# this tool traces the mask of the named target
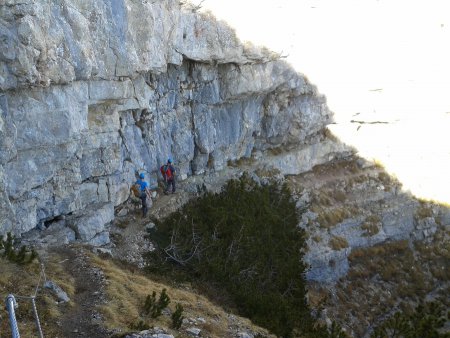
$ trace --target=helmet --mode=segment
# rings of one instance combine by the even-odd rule
[[[173,162],[171,158],[169,158],[167,162],[170,163],[172,163]]]
[[[139,177],[142,179],[145,177],[144,173],[140,173]]]

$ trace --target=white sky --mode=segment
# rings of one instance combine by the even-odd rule
[[[450,0],[210,0],[205,0],[202,4],[203,9],[212,11],[215,16],[226,21],[235,28],[240,38],[288,55],[287,60],[300,72],[304,74],[326,95],[330,109],[335,112],[336,125],[330,127],[346,143],[355,145],[362,156],[384,163],[388,171],[396,175],[405,186],[418,196],[450,203]],[[350,123],[351,119],[371,121],[388,121],[392,124],[363,125],[358,131],[356,123]]]

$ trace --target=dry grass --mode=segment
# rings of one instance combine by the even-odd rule
[[[414,246],[421,258],[425,262],[424,266],[428,267],[431,274],[438,280],[449,281],[450,279],[450,246],[448,238],[444,232],[437,232],[434,237],[432,243],[418,242],[414,243]]]
[[[326,127],[327,128],[324,128],[323,132],[324,136],[334,142],[340,142],[339,138],[335,135]]]
[[[328,314],[345,327],[353,331],[353,336],[359,337],[364,336],[366,329],[385,314],[398,307],[401,302],[415,304],[431,292],[442,301],[447,308],[450,304],[448,297],[448,290],[437,291],[436,287],[448,282],[450,275],[448,264],[450,260],[450,251],[447,234],[440,230],[429,244],[419,242],[412,245],[407,240],[386,243],[363,249],[354,249],[349,256],[350,269],[346,277],[338,282],[335,290],[330,291],[323,288],[319,290],[314,290],[315,295],[312,301],[324,301],[323,306],[328,309]]]
[[[349,178],[346,180],[348,189],[350,189],[354,187],[356,185],[361,184],[368,181],[371,178],[367,175],[357,175],[359,176],[354,176]]]
[[[104,260],[96,256],[91,256],[91,263],[102,269],[107,279],[107,291],[108,304],[103,306],[101,310],[105,318],[105,326],[111,329],[117,329],[121,332],[131,331],[131,326],[141,321],[151,326],[170,328],[172,323],[169,315],[163,315],[155,319],[151,318],[142,314],[142,307],[147,295],[155,291],[159,294],[165,288],[171,300],[169,307],[173,312],[176,304],[180,303],[184,309],[183,315],[187,318],[194,318],[203,317],[207,322],[199,327],[206,336],[221,337],[228,336],[228,324],[227,313],[204,297],[193,291],[189,284],[176,287],[154,281],[139,272],[133,272],[120,267],[110,260]],[[267,334],[265,330],[254,326],[248,319],[240,319],[244,324],[256,331]],[[177,331],[171,331],[176,336],[181,337]]]
[[[331,163],[321,164],[317,165],[312,168],[312,172],[316,175],[319,176],[324,174],[328,174],[332,173],[334,175],[338,173],[346,173],[351,172],[349,173],[356,174],[363,171],[359,166],[356,160],[339,160]]]
[[[321,190],[317,192],[313,195],[312,202],[320,206],[332,206],[336,204],[337,203],[344,203],[347,198],[347,196],[345,192],[336,189],[334,190],[328,191],[326,192]]]
[[[390,186],[392,184],[392,180],[390,175],[387,173],[383,171],[383,172],[378,173],[378,179],[386,186]]]
[[[382,226],[381,219],[378,215],[369,215],[365,220],[361,226],[361,229],[365,231],[366,232],[362,235],[365,236],[373,236],[379,233],[380,228],[381,224]]]
[[[37,260],[28,265],[18,265],[0,258],[0,280],[1,300],[5,299],[8,293],[17,296],[32,296],[38,283],[41,269],[40,264]],[[71,303],[62,305],[58,305],[54,296],[50,294],[48,290],[42,288],[42,280],[40,286],[36,300],[36,304],[44,336],[51,337],[59,337],[61,333],[56,323],[62,317],[61,307],[66,306],[72,306]],[[60,262],[62,257],[53,255],[45,260],[45,267],[47,278],[53,281],[63,289],[72,298],[75,290],[73,278],[65,272]],[[38,336],[34,321],[34,317],[30,300],[26,299],[16,298],[19,305],[16,314],[19,324],[19,330],[22,337],[36,337]],[[10,335],[10,330],[8,320],[1,321],[0,332],[6,336]],[[0,315],[3,318],[8,318],[6,310],[1,306]]]
[[[312,240],[317,243],[321,242],[322,241],[322,237],[321,236],[316,234],[317,235],[312,236]]]
[[[432,217],[433,216],[433,212],[430,205],[426,203],[422,202],[421,202],[419,207],[417,209],[414,217],[415,217],[416,220],[420,220],[428,217]]]
[[[329,291],[325,289],[320,285],[309,285],[308,288],[307,299],[309,304],[311,308],[316,309],[317,309],[321,308],[324,302],[326,302],[329,297]]]
[[[372,160],[374,161],[372,161],[375,168],[385,171],[386,170],[385,166],[380,160],[374,159]]]
[[[264,169],[258,168],[255,172],[257,176],[262,177],[267,177],[269,178],[274,177],[280,174],[280,170],[275,168],[271,169]]]
[[[334,250],[341,250],[349,247],[348,241],[345,238],[337,236],[335,236],[331,238],[329,242],[329,246]]]
[[[314,195],[312,199],[312,203],[316,205],[323,206],[331,206],[333,202],[332,198],[326,193],[322,191],[320,191]]]
[[[395,296],[399,296],[402,298],[419,296],[424,294],[425,289],[429,289],[430,285],[426,285],[425,271],[414,254],[409,245],[408,241],[404,240],[375,246],[370,248],[353,250],[349,257],[351,262],[352,268],[349,274],[349,279],[360,277],[370,278],[377,275],[385,282],[395,283],[396,287],[396,292]],[[360,271],[364,271],[363,276]]]
[[[320,224],[322,228],[330,228],[340,223],[346,219],[353,217],[358,214],[358,209],[353,206],[346,206],[337,208],[317,213],[319,214],[317,219]]]
[[[229,335],[229,317],[225,311],[194,291],[189,285],[174,287],[153,281],[142,274],[125,269],[109,260],[105,260],[93,254],[89,254],[91,264],[103,270],[107,281],[106,291],[108,303],[100,308],[105,320],[104,326],[111,329],[119,329],[121,333],[131,331],[129,327],[141,320],[150,325],[168,328],[172,327],[170,315],[163,315],[156,319],[149,318],[141,313],[145,297],[155,291],[159,294],[165,288],[171,300],[169,307],[173,312],[177,303],[183,304],[184,310],[183,316],[189,318],[205,317],[206,323],[198,326],[206,336],[223,337]],[[15,295],[28,296],[33,294],[39,278],[40,264],[36,261],[29,265],[23,266],[15,264],[0,258],[0,287],[2,300],[10,293]],[[62,337],[61,329],[56,324],[62,320],[64,310],[75,305],[71,302],[67,304],[57,304],[53,295],[48,290],[40,288],[36,303],[43,331],[45,337]],[[52,280],[68,293],[70,298],[74,300],[75,286],[75,281],[64,268],[61,256],[53,253],[45,259],[46,278]],[[29,338],[38,337],[30,301],[18,299],[19,307],[16,311],[21,336]],[[0,311],[1,318],[0,325],[1,337],[11,335],[6,310],[1,306]],[[247,327],[266,336],[271,337],[266,330],[253,325],[249,320],[237,317],[242,325]],[[185,337],[183,330],[170,332],[177,337]]]
[[[277,156],[282,154],[286,152],[286,150],[284,148],[280,147],[275,147],[277,148],[272,148],[268,150],[268,153],[273,156]]]
[[[335,201],[342,203],[347,199],[347,197],[345,193],[339,190],[335,190],[333,191],[332,192],[332,196]]]
[[[242,157],[236,160],[228,160],[227,165],[230,167],[237,167],[250,166],[254,164],[255,162],[255,160],[253,158],[249,157]],[[210,158],[209,157],[208,162],[210,161]]]

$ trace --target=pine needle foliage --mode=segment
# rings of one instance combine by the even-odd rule
[[[149,315],[153,318],[157,318],[158,317],[162,314],[162,310],[168,306],[170,302],[170,298],[167,294],[166,289],[164,289],[161,291],[158,301],[156,298],[156,293],[157,292],[153,291],[152,295],[147,295],[144,305],[144,314]]]
[[[376,328],[370,338],[450,338],[450,332],[442,332],[446,322],[449,318],[450,312],[446,311],[443,305],[437,302],[429,302],[427,303],[421,303],[416,307],[412,313],[402,312],[397,312]]]
[[[305,242],[305,232],[297,226],[299,217],[295,204],[287,186],[276,183],[261,185],[257,183],[247,175],[243,175],[240,180],[230,180],[221,192],[216,194],[208,193],[188,203],[164,220],[156,222],[156,230],[149,236],[158,243],[160,257],[184,267],[198,278],[211,282],[228,292],[239,309],[240,313],[260,325],[283,337],[291,337],[295,332],[306,337],[306,332],[312,332],[315,326],[305,299],[306,293],[304,275],[306,267],[302,261]],[[158,264],[154,253],[148,257],[149,265],[154,267]]]
[[[2,256],[12,262],[19,264],[27,264],[32,262],[38,255],[34,249],[29,249],[25,246],[23,246],[19,249],[15,249],[14,244],[15,238],[11,233],[7,233],[6,239],[0,238],[0,250]]]
[[[179,329],[181,326],[184,318],[183,313],[184,309],[182,305],[178,303],[177,302],[175,311],[173,312],[171,316],[172,322],[172,328],[177,329]]]

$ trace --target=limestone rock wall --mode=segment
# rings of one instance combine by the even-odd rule
[[[229,27],[211,17],[180,7],[178,1],[87,0],[67,1],[19,1],[5,0],[0,8],[0,235],[10,231],[20,235],[34,228],[54,224],[69,226],[80,240],[101,245],[108,241],[104,226],[113,219],[114,207],[128,199],[130,184],[135,181],[136,170],[147,172],[152,183],[156,180],[159,166],[170,156],[175,159],[181,179],[207,171],[224,169],[229,161],[258,154],[263,157],[270,149],[282,149],[289,152],[291,159],[289,173],[307,170],[319,161],[328,161],[328,152],[321,151],[321,133],[331,118],[324,99],[307,80],[268,51],[241,44]]]

